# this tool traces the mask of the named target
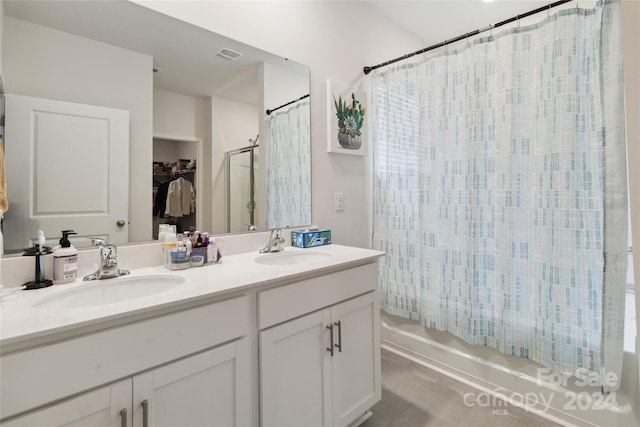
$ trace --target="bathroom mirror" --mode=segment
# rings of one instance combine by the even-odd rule
[[[62,227],[78,231],[74,245],[84,247],[89,241],[88,236],[99,234],[116,243],[150,241],[159,222],[151,215],[155,199],[154,186],[166,179],[173,179],[187,168],[196,193],[194,228],[218,234],[277,226],[309,225],[311,217],[309,98],[296,102],[269,115],[264,112],[309,95],[309,68],[305,66],[175,19],[129,1],[29,1],[3,0],[3,79],[7,108],[16,96],[128,111],[129,154],[102,161],[102,154],[80,158],[80,150],[66,144],[63,131],[51,151],[67,158],[67,162],[45,162],[46,175],[33,164],[18,169],[10,156],[18,142],[10,140],[11,108],[7,110],[5,143],[9,197],[17,181],[24,183],[23,199],[11,204],[4,221],[5,252],[23,249],[35,236],[35,228],[52,227],[44,232],[54,242]],[[238,187],[247,183],[228,182],[237,174],[226,172],[227,154],[257,143],[260,151],[253,174],[253,200],[238,205],[254,206],[254,224],[241,222],[231,229],[227,205]],[[121,175],[128,173],[128,186],[116,196],[102,195],[100,187],[108,188],[110,184],[99,176],[91,182],[99,208],[80,206],[84,218],[74,221],[67,206],[50,207],[49,202],[63,200],[78,189],[83,177],[106,164],[120,162]],[[269,176],[269,148],[275,138],[285,139],[288,146],[276,150],[302,152],[303,162],[288,170],[289,180],[305,182],[303,187],[274,189],[273,184],[283,180]],[[116,230],[96,233],[83,225],[103,215],[115,202],[128,200],[128,215],[108,220],[120,224]],[[298,123],[302,120],[276,120],[272,117],[294,111],[304,113],[305,129],[284,129],[282,123]],[[292,217],[279,211],[287,211],[292,199],[305,200]],[[189,150],[156,148],[157,140],[164,144],[189,144]],[[292,191],[300,192],[293,199],[273,195]],[[157,160],[158,151],[165,152],[165,160]],[[46,206],[45,210],[35,213],[35,206]],[[37,189],[38,182],[47,184],[45,189]],[[279,156],[274,148],[271,159]]]

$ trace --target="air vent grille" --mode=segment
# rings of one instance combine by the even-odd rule
[[[231,49],[225,48],[221,48],[216,54],[216,55],[225,59],[233,61],[239,59],[242,55],[242,54],[238,52]]]

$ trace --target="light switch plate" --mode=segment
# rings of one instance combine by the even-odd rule
[[[339,193],[335,193],[335,210],[338,211],[344,211],[344,193],[340,192]]]

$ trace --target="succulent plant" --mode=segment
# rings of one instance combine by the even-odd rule
[[[364,123],[364,118],[366,110],[356,98],[354,92],[351,95],[351,104],[347,105],[346,101],[342,100],[341,96],[336,100],[335,96],[333,97],[336,110],[336,115],[338,119],[338,124],[339,132],[353,137],[361,135],[361,129]]]

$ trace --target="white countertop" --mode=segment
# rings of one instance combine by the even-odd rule
[[[0,299],[0,352],[7,353],[135,321],[198,305],[251,288],[295,281],[375,261],[384,252],[338,245],[327,245],[321,247],[306,249],[287,247],[283,253],[300,251],[329,253],[329,257],[307,264],[281,265],[266,265],[255,262],[256,258],[263,255],[257,252],[244,253],[223,257],[220,263],[176,271],[171,271],[161,266],[133,270],[125,279],[137,276],[164,275],[173,275],[185,278],[185,282],[173,288],[154,295],[115,304],[69,309],[34,307],[33,302],[43,297],[78,287],[122,280],[117,278],[84,283],[81,278],[72,283],[53,286],[38,290],[21,290]]]

